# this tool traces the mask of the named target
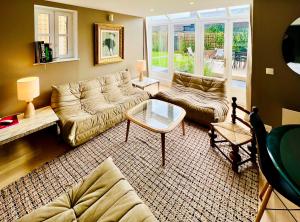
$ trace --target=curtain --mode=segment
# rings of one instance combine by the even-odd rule
[[[146,65],[147,69],[146,67],[147,71],[146,69],[146,74],[149,78],[149,72],[148,57],[148,53],[147,38],[147,25],[146,18],[144,18],[143,21],[143,59],[146,60]]]
[[[246,90],[246,109],[250,111],[252,107],[251,100],[251,89],[252,69],[252,42],[253,36],[252,32],[253,22],[253,7],[251,3],[250,8],[250,17],[249,22],[250,20],[249,29],[248,48],[248,60],[247,71]]]

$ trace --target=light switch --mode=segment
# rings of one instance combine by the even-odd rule
[[[270,75],[274,75],[274,68],[266,68],[266,74]]]

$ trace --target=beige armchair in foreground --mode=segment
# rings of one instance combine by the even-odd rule
[[[137,195],[132,186],[127,181],[121,172],[114,164],[111,158],[108,158],[93,172],[84,180],[50,203],[40,208],[35,210],[19,219],[18,222],[39,222],[43,221],[60,222],[71,222],[75,221],[88,222],[98,221],[99,222],[109,221],[130,222],[158,222],[150,210]]]

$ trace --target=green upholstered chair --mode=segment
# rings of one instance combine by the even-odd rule
[[[287,169],[283,162],[282,155],[292,147],[282,147],[283,143],[282,142],[283,137],[287,131],[293,130],[299,128],[300,128],[300,125],[288,125],[280,127],[274,129],[268,134],[261,119],[258,114],[258,109],[253,107],[253,111],[250,115],[250,121],[255,133],[257,139],[258,147],[259,166],[267,181],[260,194],[262,201],[261,205],[256,218],[256,222],[259,222],[265,210],[270,197],[272,192],[275,190],[292,202],[298,206],[300,206],[300,173],[299,168],[293,169]],[[299,161],[299,156],[290,156],[289,164],[293,164],[290,162],[295,162],[297,157]],[[296,146],[299,147],[297,152],[300,153],[300,146]],[[300,138],[300,131],[299,131],[299,140]]]

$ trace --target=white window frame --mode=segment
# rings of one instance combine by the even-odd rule
[[[38,5],[34,5],[34,23],[35,37],[35,41],[39,41],[38,40],[39,35],[44,35],[38,33],[38,14],[49,14],[50,42],[53,50],[53,54],[54,60],[73,59],[78,59],[78,15],[77,11],[59,8],[50,7]],[[59,43],[58,22],[58,16],[66,16],[68,21],[67,32],[66,36],[68,37],[67,46],[68,50],[66,55],[59,55]]]
[[[231,50],[232,46],[232,39],[230,38],[232,35],[232,24],[239,21],[248,22],[250,25],[250,20],[249,15],[238,15],[234,16],[230,15],[229,8],[231,7],[226,7],[226,17],[209,18],[205,18],[199,17],[197,12],[197,18],[172,19],[160,21],[159,20],[153,21],[147,19],[147,33],[150,33],[147,37],[148,43],[148,56],[150,76],[168,82],[172,80],[174,71],[174,25],[179,24],[195,24],[195,54],[194,71],[194,75],[203,75],[203,68],[204,56],[202,52],[204,51],[204,25],[212,23],[225,23],[225,33],[224,52],[226,56],[226,63],[225,72],[223,77],[228,78],[226,79],[232,78],[240,80],[244,80],[247,78],[245,77],[233,75],[229,70],[229,66],[232,62],[232,54]],[[162,25],[168,25],[168,52],[169,56],[168,67],[168,73],[161,73],[152,71],[152,26],[159,26]]]

